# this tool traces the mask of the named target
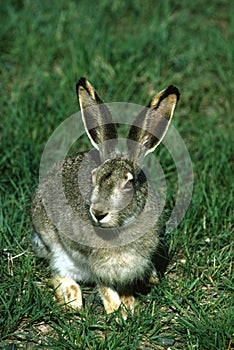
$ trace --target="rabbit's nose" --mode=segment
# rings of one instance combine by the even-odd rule
[[[106,212],[94,209],[93,210],[92,208],[91,213],[95,218],[98,222],[99,222],[106,217],[108,213]]]

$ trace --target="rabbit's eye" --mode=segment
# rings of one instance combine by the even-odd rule
[[[130,190],[133,188],[133,175],[129,172],[125,174],[125,181],[123,185],[123,189]]]
[[[133,188],[133,180],[129,180],[124,184],[123,189],[129,190]]]

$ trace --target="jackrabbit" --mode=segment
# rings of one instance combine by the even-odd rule
[[[120,154],[117,150],[117,129],[109,109],[103,102],[95,90],[85,78],[81,78],[76,86],[85,130],[95,150],[91,152],[84,152],[67,158],[53,166],[35,192],[31,207],[32,229],[32,243],[36,254],[49,260],[53,276],[52,281],[59,299],[63,300],[76,310],[82,308],[82,296],[79,282],[89,282],[97,284],[106,312],[111,314],[121,306],[123,317],[127,316],[127,310],[133,311],[135,302],[134,295],[135,284],[139,281],[147,284],[149,280],[157,277],[152,258],[156,252],[159,244],[159,227],[160,215],[158,199],[150,185],[146,173],[141,166],[144,157],[155,149],[163,138],[168,128],[180,94],[176,87],[170,86],[156,95],[146,108],[142,109],[130,128],[126,144],[126,153]]]

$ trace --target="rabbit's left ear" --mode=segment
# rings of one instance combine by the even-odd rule
[[[142,110],[133,123],[130,129],[127,141],[128,152],[131,158],[138,160],[142,160],[148,153],[153,152],[162,140],[166,133],[170,124],[176,104],[179,99],[180,94],[177,88],[171,85],[156,95],[151,101],[146,108]]]
[[[86,132],[91,142],[95,148],[99,150],[101,158],[104,160],[111,156],[111,154],[115,153],[117,146],[117,131],[111,114],[108,108],[104,103],[90,83],[84,78],[80,78],[80,79],[76,86],[77,95],[80,103],[82,117]]]

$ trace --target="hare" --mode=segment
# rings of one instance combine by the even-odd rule
[[[121,307],[123,317],[126,318],[129,311],[133,312],[135,303],[134,289],[137,282],[146,283],[156,279],[156,272],[152,259],[158,248],[160,214],[158,208],[158,199],[149,183],[147,174],[142,168],[142,163],[145,156],[154,151],[163,138],[169,126],[180,93],[176,87],[170,86],[156,95],[146,108],[142,109],[130,128],[126,144],[126,153],[120,154],[117,149],[117,129],[109,109],[104,103],[95,90],[85,78],[81,78],[76,86],[85,130],[94,148],[94,152],[85,152],[66,158],[61,162],[55,164],[36,190],[32,200],[31,210],[32,232],[32,243],[36,255],[48,259],[53,276],[52,281],[58,297],[73,308],[79,310],[82,306],[82,295],[79,282],[96,283],[107,314],[112,313]]]

